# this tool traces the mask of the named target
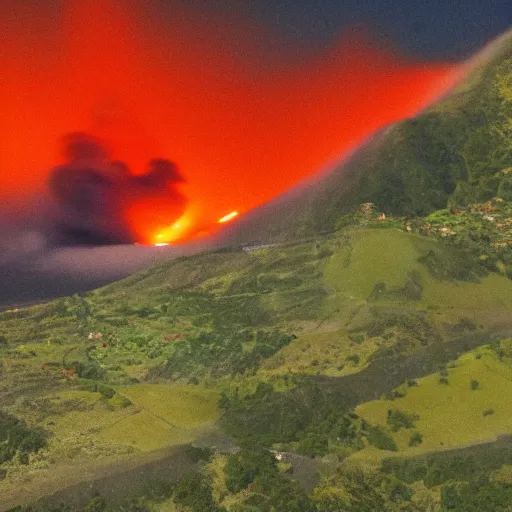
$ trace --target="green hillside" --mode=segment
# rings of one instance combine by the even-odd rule
[[[350,502],[350,491],[328,482],[344,467],[372,468],[393,449],[404,456],[447,448],[492,440],[509,431],[507,406],[501,407],[496,389],[507,390],[508,355],[498,358],[500,340],[512,335],[512,281],[488,269],[484,262],[448,243],[395,228],[395,221],[381,223],[356,216],[346,228],[315,240],[253,249],[223,249],[167,262],[91,293],[0,314],[1,396],[4,444],[0,493],[7,505],[31,501],[79,482],[86,466],[92,473],[101,461],[101,474],[108,474],[111,467],[159,457],[157,451],[191,443],[211,447],[229,440],[252,448],[236,457],[216,450],[198,476],[218,505],[233,511],[255,499],[244,490],[249,482],[226,485],[230,465],[252,464],[251,476],[268,466],[267,482],[255,479],[266,499],[277,500],[268,486],[278,488],[312,510],[325,510],[325,494],[340,493]],[[297,479],[318,487],[310,496],[264,455],[271,446],[299,454]],[[386,422],[386,409],[393,407],[414,416],[423,444],[410,448],[411,428],[394,433]],[[459,438],[441,418],[455,414],[465,431]],[[464,352],[469,352],[448,371],[448,385],[438,385],[438,373]],[[19,424],[21,445],[11,444],[11,423]],[[366,477],[386,479],[386,489],[390,475],[371,470]],[[301,471],[315,475],[319,463],[325,478],[301,477]],[[159,500],[145,495],[144,502],[152,511]],[[23,436],[37,436],[41,441],[24,446]],[[471,380],[479,381],[479,390],[469,390]],[[450,399],[467,397],[453,408]],[[26,492],[20,497],[18,486],[23,480]],[[435,501],[438,490],[424,491]],[[494,410],[491,418],[481,416],[486,409]],[[192,511],[207,506],[193,503]],[[190,498],[184,482],[184,501]],[[393,499],[384,492],[384,503]],[[418,387],[406,386],[413,379]]]

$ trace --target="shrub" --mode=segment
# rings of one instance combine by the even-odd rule
[[[221,509],[214,500],[212,493],[211,478],[200,473],[195,473],[181,479],[177,487],[174,496],[175,503],[188,507],[195,512],[218,512],[226,509]]]
[[[19,452],[20,462],[24,464],[28,463],[28,458],[30,453],[36,453],[42,448],[46,446],[47,440],[47,433],[39,428],[30,428],[21,420],[7,413],[0,411],[0,464],[12,459]]]
[[[227,489],[234,494],[245,488],[260,474],[265,473],[271,473],[276,471],[276,464],[272,454],[267,451],[257,451],[241,450],[240,452],[230,455],[225,467],[225,481]]]
[[[369,443],[379,449],[384,450],[394,451],[398,451],[397,446],[392,437],[382,428],[378,426],[369,426],[366,431],[366,436]]]
[[[408,445],[412,447],[417,446],[422,443],[423,439],[423,438],[422,434],[416,431],[410,437]]]
[[[358,344],[360,344],[364,342],[365,338],[364,334],[360,333],[353,333],[355,334],[350,334],[348,337],[351,342]]]
[[[471,390],[476,390],[480,388],[480,384],[479,381],[475,380],[471,380],[470,386]]]
[[[403,429],[414,428],[414,420],[419,418],[416,416],[410,415],[402,411],[396,409],[394,410],[389,410],[388,413],[387,422],[391,427],[392,430],[396,432],[403,428]]]
[[[298,451],[302,453],[311,457],[321,456],[325,455],[328,451],[328,436],[320,433],[313,432],[309,432],[300,442],[298,446]]]
[[[196,463],[200,461],[209,461],[213,455],[213,451],[211,449],[198,447],[189,444],[186,448],[186,453],[193,462]]]
[[[123,409],[132,405],[132,402],[126,397],[117,393],[116,394],[114,390],[114,394],[113,397],[108,400],[108,407],[112,410],[116,410]]]
[[[90,361],[86,363],[78,362],[75,361],[66,366],[74,367],[77,375],[82,378],[87,379],[96,380],[100,380],[105,377],[106,371],[95,361]]]
[[[83,508],[83,512],[105,512],[107,509],[107,505],[103,497],[98,494],[94,495]]]
[[[358,365],[360,361],[360,359],[359,355],[355,354],[353,354],[347,357],[346,356],[346,361],[351,362],[355,365]]]
[[[400,482],[394,484],[391,490],[390,495],[392,501],[396,501],[400,499],[406,501],[410,501],[413,495],[413,491],[407,486]]]
[[[494,410],[492,408],[488,408],[490,409],[487,409],[483,411],[483,415],[484,417],[494,414]]]
[[[116,393],[116,391],[112,388],[103,384],[99,384],[97,388],[97,391],[103,396],[108,399],[111,399]]]
[[[439,380],[439,384],[448,385],[449,383],[447,378],[445,377],[441,377]]]

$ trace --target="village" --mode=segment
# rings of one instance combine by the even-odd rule
[[[476,252],[481,262],[485,264],[489,264],[491,269],[507,275],[512,276],[512,243],[512,203],[500,197],[496,197],[486,202],[472,204],[466,207],[456,207],[435,211],[426,217],[408,218],[391,216],[377,210],[373,203],[365,203],[361,205],[357,213],[351,217],[357,225],[369,227],[390,227],[401,228],[408,233],[416,233],[423,236],[433,236],[450,243],[461,246]]]

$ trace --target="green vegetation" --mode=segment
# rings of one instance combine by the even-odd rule
[[[393,410],[388,410],[387,423],[391,426],[392,431],[396,432],[402,429],[409,429],[415,427],[414,421],[420,418],[418,416],[414,416],[406,413],[397,409]]]
[[[23,421],[0,410],[0,465],[12,459],[17,454],[22,464],[28,464],[30,453],[36,453],[47,444],[47,433],[39,428],[29,428]]]
[[[367,438],[369,443],[373,446],[381,450],[396,451],[398,450],[396,443],[390,435],[388,435],[384,429],[378,426],[373,426],[368,429],[368,434]]]
[[[174,501],[189,508],[192,512],[222,512],[226,510],[218,506],[212,495],[211,481],[206,475],[199,473],[195,473],[190,476],[183,479],[179,484],[174,495]]]
[[[498,512],[505,512],[510,509],[510,503],[512,499],[512,485],[495,482],[489,482],[481,479],[467,484],[460,484],[443,486],[441,495],[442,499],[442,504],[446,510],[457,512],[478,512],[484,510],[490,510]]]
[[[414,432],[409,440],[409,446],[417,446],[423,442],[423,436],[418,432]]]
[[[423,442],[417,449],[425,450],[453,447],[480,442],[495,438],[497,434],[511,433],[509,423],[510,409],[502,397],[512,390],[510,386],[512,375],[511,357],[506,352],[501,360],[496,352],[502,350],[500,343],[495,347],[489,346],[478,349],[479,359],[471,352],[464,354],[446,372],[449,385],[439,386],[439,374],[433,374],[417,380],[418,387],[410,387],[403,385],[398,389],[407,389],[407,393],[402,397],[393,399],[393,415],[388,416],[391,404],[389,400],[380,400],[363,404],[356,408],[356,413],[369,422],[383,426],[390,425],[394,440],[401,449],[412,450],[408,445],[410,433],[405,430],[397,431],[393,420],[396,415],[394,411],[406,411],[407,421],[399,413],[398,424],[406,428],[416,428],[423,434]],[[472,383],[474,375],[478,375],[478,386]],[[503,346],[509,347],[505,339]]]
[[[423,452],[488,439],[504,429],[508,412],[493,391],[498,386],[507,389],[496,372],[507,375],[512,343],[495,340],[487,348],[465,355],[452,368],[446,364],[460,353],[489,342],[489,329],[499,328],[508,316],[508,301],[512,294],[511,282],[498,274],[469,279],[462,275],[436,275],[423,257],[432,253],[441,261],[449,261],[458,248],[446,248],[438,241],[393,229],[362,229],[352,226],[342,232],[314,241],[249,252],[210,253],[173,261],[81,297],[75,297],[19,311],[0,313],[0,327],[7,342],[1,345],[3,387],[0,394],[10,411],[31,426],[49,431],[48,445],[29,460],[29,469],[38,465],[32,485],[37,486],[50,467],[59,469],[70,459],[97,456],[114,463],[122,458],[193,442],[220,428],[253,454],[279,446],[306,459],[327,457],[336,466],[361,460],[377,461],[387,453]],[[164,506],[214,507],[237,510],[264,509],[280,499],[271,489],[281,489],[288,500],[309,508],[314,500],[288,478],[302,478],[293,463],[283,473],[248,454],[242,460],[228,454],[224,462],[232,480],[209,479],[209,470],[200,469],[200,501],[188,495],[192,485],[185,482],[181,494],[166,497]],[[20,461],[4,467],[0,490],[7,492],[26,467]],[[396,493],[410,494],[406,483],[396,482],[382,496],[385,503]],[[205,447],[206,451],[189,455],[197,463],[206,462],[216,441]],[[464,422],[460,439],[449,439],[448,426]],[[438,378],[448,378],[447,395],[439,394]],[[454,393],[464,393],[474,402],[453,401]],[[186,280],[191,269],[197,269],[184,289],[178,276]],[[268,286],[261,274],[281,281]],[[480,383],[477,393],[470,388],[472,379]],[[157,506],[146,497],[143,506]],[[398,266],[395,255],[399,250],[402,258]],[[381,395],[389,398],[371,401]]]
[[[192,441],[202,431],[209,428],[218,417],[217,403],[218,395],[214,390],[205,390],[200,388],[165,384],[137,384],[132,386],[120,388],[116,396],[120,395],[134,405],[133,411],[111,425],[106,426],[100,434],[103,439],[114,443],[118,440],[122,440],[127,444],[135,448],[146,451],[172,446]]]
[[[208,375],[214,378],[239,374],[258,367],[264,359],[268,358],[292,341],[292,336],[278,331],[267,331],[259,330],[254,333],[250,330],[224,331],[216,332],[203,332],[184,342],[178,342],[173,345],[171,354],[166,364],[160,368],[156,368],[151,372],[151,376],[165,377],[173,379],[196,378]]]
[[[275,458],[266,449],[259,452],[243,450],[235,454],[229,455],[225,468],[225,480],[227,489],[232,493],[236,493],[245,488],[254,481],[258,475],[276,471],[276,465]]]
[[[487,443],[465,448],[410,457],[394,457],[384,458],[382,462],[382,469],[384,473],[393,474],[402,481],[410,484],[416,481],[423,480],[428,487],[433,487],[452,480],[473,480],[490,475],[492,471],[510,463],[512,456],[512,447],[509,438],[505,438],[495,443]]]

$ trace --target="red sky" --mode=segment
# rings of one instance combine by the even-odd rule
[[[43,186],[46,169],[59,162],[59,137],[72,131],[89,131],[109,142],[113,158],[127,161],[135,172],[142,172],[147,161],[154,156],[175,160],[188,180],[187,191],[194,204],[195,215],[206,221],[216,219],[233,210],[245,211],[279,194],[343,153],[380,126],[413,114],[445,90],[456,71],[455,66],[441,63],[417,63],[406,60],[391,49],[375,44],[365,30],[353,28],[322,54],[312,54],[289,60],[279,52],[280,38],[263,27],[251,25],[241,14],[214,18],[183,7],[157,11],[157,0],[145,3],[145,11],[132,6],[141,2],[106,0],[75,0],[50,2],[5,0],[0,8],[0,112],[0,184],[3,194],[15,197]]]

